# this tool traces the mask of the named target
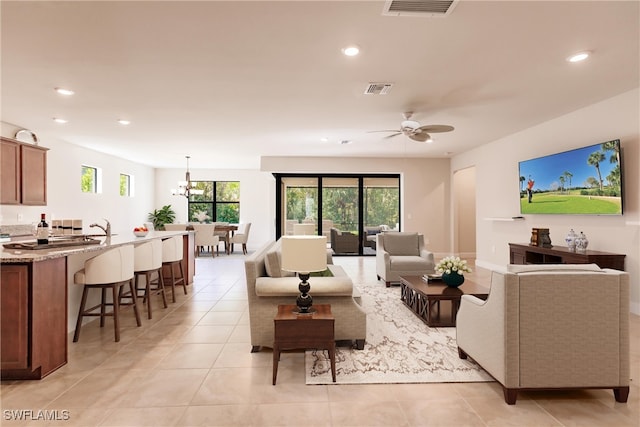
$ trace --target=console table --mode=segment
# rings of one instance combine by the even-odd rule
[[[626,255],[591,250],[581,251],[572,251],[567,247],[560,246],[546,247],[533,246],[528,244],[523,244],[509,243],[510,251],[510,264],[580,264],[595,263],[601,268],[609,268],[624,271],[624,260]]]

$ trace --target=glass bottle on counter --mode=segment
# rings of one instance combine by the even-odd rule
[[[46,221],[44,212],[41,215],[41,219],[37,226],[36,236],[37,240],[37,244],[49,244],[49,226]]]

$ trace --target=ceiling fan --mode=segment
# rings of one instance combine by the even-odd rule
[[[455,127],[447,125],[429,125],[421,126],[420,123],[411,119],[413,112],[407,112],[403,113],[404,120],[401,122],[400,129],[396,130],[387,130],[371,131],[368,133],[375,132],[394,132],[383,139],[388,139],[403,134],[415,141],[422,142],[430,142],[432,141],[430,133],[440,133],[453,131]]]

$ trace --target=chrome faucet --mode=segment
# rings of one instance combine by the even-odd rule
[[[97,227],[101,229],[106,233],[104,234],[108,237],[111,237],[111,227],[110,222],[106,219],[105,218],[106,223],[106,227],[103,227],[103,226],[96,223],[90,224],[89,227]]]

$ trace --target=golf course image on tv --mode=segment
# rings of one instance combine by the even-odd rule
[[[621,159],[620,140],[613,140],[577,149],[519,162],[520,205],[522,214],[581,214],[604,215],[621,215],[623,211],[623,175],[621,169]]]

